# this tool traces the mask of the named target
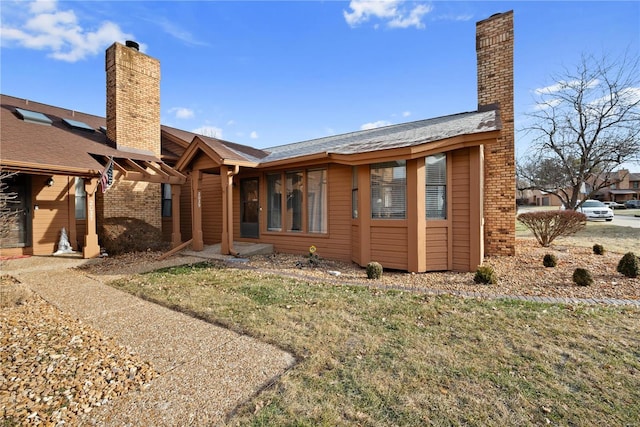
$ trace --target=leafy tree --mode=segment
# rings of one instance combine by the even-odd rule
[[[565,69],[563,74],[554,76],[555,84],[535,91],[536,105],[534,112],[528,114],[530,124],[523,129],[534,138],[529,150],[518,163],[517,170],[521,190],[538,189],[555,195],[561,199],[566,208],[575,208],[582,203],[581,193],[585,194],[584,200],[590,198],[600,189],[611,184],[615,175],[613,171],[625,162],[640,162],[640,59],[627,56],[612,60],[606,57],[600,59],[583,55],[580,62],[573,70]]]

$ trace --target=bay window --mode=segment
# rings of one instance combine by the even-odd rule
[[[402,219],[406,218],[406,162],[403,160],[374,164],[370,166],[371,192],[371,214],[373,219]]]

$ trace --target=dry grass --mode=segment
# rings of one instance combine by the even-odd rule
[[[225,268],[206,263],[185,267],[175,267],[114,282],[114,286],[269,342],[293,352],[300,363],[269,388],[238,409],[228,423],[246,425],[530,425],[558,424],[567,425],[632,425],[640,418],[640,358],[640,310],[627,308],[551,305],[500,300],[488,301],[441,296],[435,297],[411,293],[295,280],[268,274]]]

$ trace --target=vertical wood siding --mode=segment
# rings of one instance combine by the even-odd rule
[[[54,183],[50,188],[45,184],[49,176],[44,176],[33,175],[32,180],[32,210],[36,204],[39,210],[33,210],[32,222],[33,250],[33,255],[49,255],[56,251],[62,228],[65,227],[68,233],[71,226],[75,227],[75,211],[69,208],[75,205],[70,203],[69,195],[71,190],[70,186],[75,185],[75,181],[65,176],[54,176]]]
[[[181,186],[180,201],[180,229],[182,241],[186,241],[192,238],[192,221],[191,198],[191,177],[187,176],[186,182]]]
[[[452,152],[453,160],[453,180],[452,184],[453,188],[452,194],[453,212],[452,216],[453,264],[453,269],[459,271],[468,271],[470,259],[470,208],[470,167],[469,150],[465,149]]]
[[[221,242],[222,228],[222,193],[220,175],[208,174],[203,174],[201,192],[202,214],[202,227],[204,243],[208,245]]]

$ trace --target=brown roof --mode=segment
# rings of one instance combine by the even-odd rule
[[[0,94],[0,121],[1,125],[0,138],[0,165],[5,168],[17,168],[46,173],[65,172],[73,175],[90,176],[99,174],[104,167],[98,159],[110,156],[148,161],[158,161],[152,156],[117,150],[100,129],[106,123],[104,118],[9,96]],[[45,114],[52,122],[51,126],[24,121],[16,112],[16,108]],[[95,130],[93,132],[69,127],[62,119],[67,119],[82,122]]]

